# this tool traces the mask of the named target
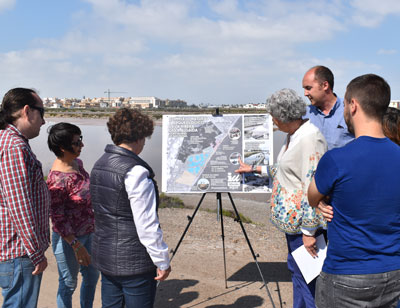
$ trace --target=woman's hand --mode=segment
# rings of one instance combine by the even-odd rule
[[[171,265],[169,268],[165,270],[160,270],[162,269],[157,268],[157,276],[153,279],[160,281],[164,281],[169,275],[171,271]]]
[[[332,206],[328,205],[324,200],[320,201],[318,205],[318,209],[319,209],[323,217],[330,223],[333,217],[333,210]]]
[[[249,173],[253,172],[252,168],[253,167],[249,165],[244,163],[244,161],[243,163],[241,159],[240,156],[238,160],[240,165],[239,169],[235,170],[236,173]]]
[[[86,248],[79,242],[73,246],[73,247],[75,254],[75,256],[79,264],[85,266],[89,266],[91,262],[91,257]]]
[[[303,238],[303,243],[307,251],[308,251],[313,258],[317,257],[317,253],[318,249],[316,243],[316,238],[313,236],[308,236],[304,234],[303,233],[302,240]]]

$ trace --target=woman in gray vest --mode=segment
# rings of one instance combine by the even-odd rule
[[[167,278],[171,270],[169,262],[168,247],[164,241],[157,214],[158,204],[158,190],[152,168],[138,156],[142,151],[145,144],[145,138],[151,136],[153,132],[153,121],[147,116],[136,110],[124,108],[117,111],[109,120],[107,124],[113,143],[106,146],[105,152],[92,168],[90,189],[95,217],[95,231],[92,246],[92,263],[102,274],[102,308],[119,307],[139,307],[148,308],[153,307],[157,280],[161,281]]]

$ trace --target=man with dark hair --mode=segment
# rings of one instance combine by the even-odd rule
[[[356,139],[343,147],[328,151],[320,160],[314,179],[308,188],[308,197],[310,205],[316,207],[325,196],[329,196],[335,217],[328,223],[328,236],[329,242],[327,256],[321,273],[317,281],[316,296],[317,307],[397,307],[400,297],[400,214],[400,147],[384,136],[382,125],[382,117],[390,102],[390,88],[384,79],[376,75],[368,74],[353,79],[347,87],[344,103],[344,117],[350,131],[354,132]]]
[[[309,98],[311,105],[307,108],[307,113],[303,118],[309,118],[311,122],[320,129],[328,144],[328,150],[334,148],[343,146],[353,139],[355,137],[349,133],[345,122],[343,118],[343,103],[342,99],[337,97],[333,91],[334,81],[334,77],[330,69],[324,66],[315,66],[308,70],[303,77],[302,85],[304,89],[304,95]]]
[[[0,114],[0,285],[3,297],[3,307],[36,307],[37,303],[42,275],[47,266],[45,252],[49,245],[49,193],[43,176],[41,164],[31,150],[28,140],[39,136],[40,128],[45,122],[43,118],[44,113],[43,102],[34,90],[22,88],[16,88],[7,92],[3,99]]]

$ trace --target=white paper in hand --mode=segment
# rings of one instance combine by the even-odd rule
[[[309,283],[319,275],[322,269],[323,264],[326,257],[326,252],[327,248],[325,240],[323,235],[319,235],[316,239],[316,244],[318,249],[317,256],[319,257],[313,258],[306,249],[304,245],[301,246],[291,253],[296,262],[307,284]]]

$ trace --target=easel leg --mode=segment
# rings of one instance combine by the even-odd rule
[[[268,295],[272,304],[273,308],[275,308],[275,306],[270,292],[264,278],[258,262],[257,257],[260,255],[255,254],[242,222],[238,211],[232,198],[231,193],[227,192],[228,195],[235,213],[237,222],[239,222],[240,225],[243,233],[247,242],[249,248],[252,254],[254,260],[258,269],[260,275],[263,282],[263,286],[260,288],[264,287],[266,288]]]
[[[227,283],[227,278],[226,263],[225,244],[224,227],[223,223],[223,219],[222,202],[221,193],[217,193],[217,199],[219,216],[221,224],[221,235],[223,251],[224,272],[225,278],[225,288],[228,288]]]
[[[273,308],[276,308],[269,290],[264,278],[257,260],[258,255],[256,255],[252,247],[249,239],[245,230],[234,202],[230,193],[228,191],[228,195],[235,213],[236,217],[236,221],[239,223],[255,262],[264,285],[260,288],[265,287]],[[223,219],[222,206],[222,202],[221,193],[217,193],[218,210],[219,216],[221,220],[221,233],[223,248],[224,267],[225,277],[225,286],[227,289],[226,257],[225,252],[225,241]],[[172,255],[170,259],[171,262],[176,253],[188,230],[194,218],[202,203],[206,193],[204,193],[194,211],[192,216],[188,216],[189,221],[179,241],[175,248],[176,249],[171,250]]]
[[[172,255],[170,259],[170,263],[174,257],[178,249],[186,234],[197,212],[200,207],[203,200],[206,195],[204,192],[199,202],[194,211],[192,216],[187,216],[187,217],[189,221],[182,235],[175,248],[176,249],[171,250]]]

